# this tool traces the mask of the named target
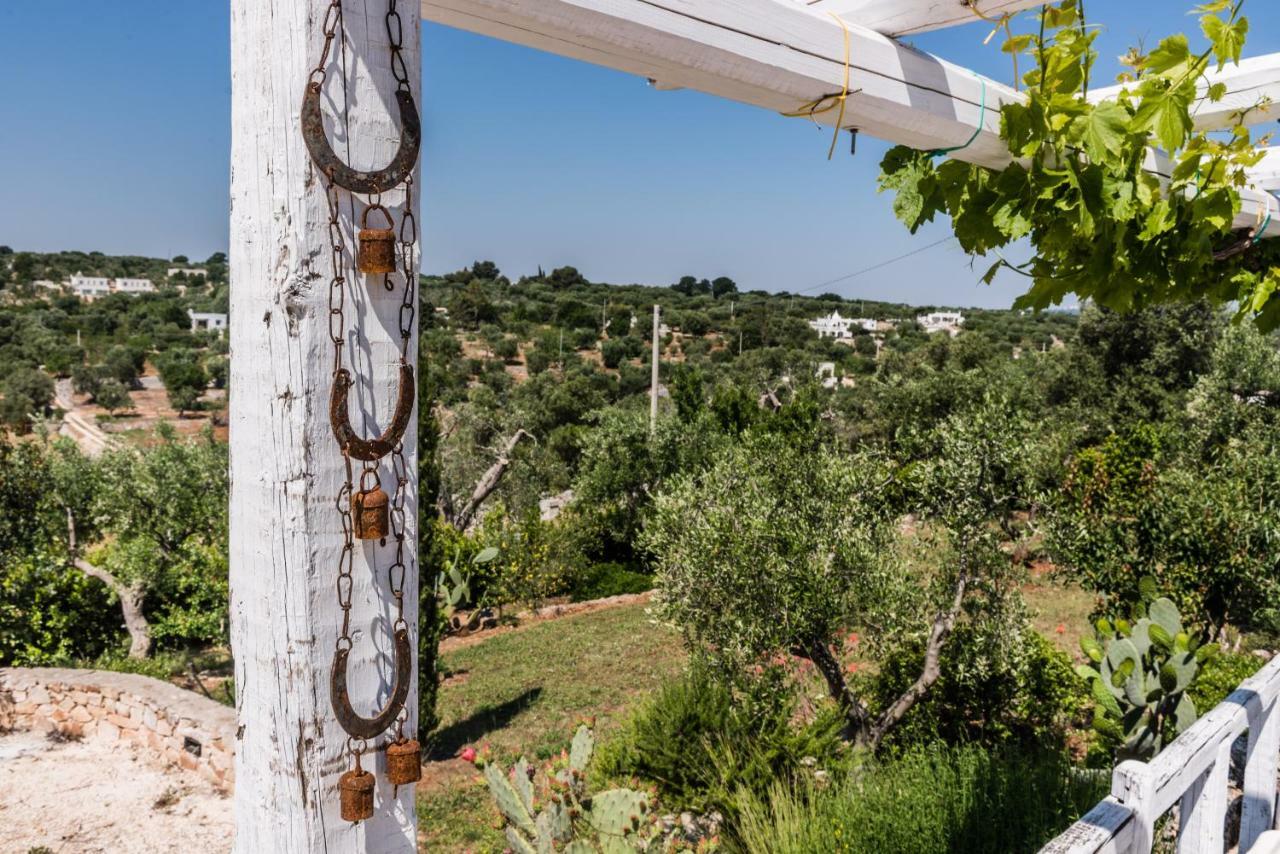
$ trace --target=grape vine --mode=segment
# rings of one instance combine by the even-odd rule
[[[1231,127],[1217,133],[1196,129],[1193,117],[1198,100],[1220,102],[1227,93],[1225,85],[1205,79],[1211,68],[1239,62],[1249,29],[1241,0],[1214,0],[1196,9],[1209,48],[1195,54],[1186,34],[1164,38],[1151,52],[1129,51],[1118,96],[1093,103],[1086,97],[1095,61],[1097,30],[1087,25],[1079,0],[1066,0],[1041,10],[1038,33],[1010,35],[1003,50],[1031,57],[1033,67],[1023,75],[1025,100],[1001,106],[1001,132],[1014,162],[1000,171],[900,146],[889,151],[882,164],[880,189],[895,192],[894,212],[913,232],[942,213],[949,214],[956,237],[970,255],[999,257],[983,278],[989,284],[1002,268],[1030,278],[1028,290],[1014,306],[1044,310],[1072,293],[1118,311],[1206,298],[1236,307],[1238,319],[1250,318],[1265,330],[1280,327],[1280,240],[1257,240],[1265,222],[1243,231],[1233,224],[1241,209],[1240,189],[1247,185],[1246,170],[1260,161],[1268,136],[1256,140],[1247,124],[1249,111],[1270,106],[1262,102],[1235,116]],[[1027,238],[1034,254],[1025,264],[1008,261],[1000,250]],[[1167,176],[1153,173],[1152,145],[1167,153]]]

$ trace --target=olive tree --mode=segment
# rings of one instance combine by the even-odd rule
[[[215,640],[225,632],[225,618],[219,604],[225,601],[228,484],[225,446],[215,441],[210,430],[194,441],[180,441],[172,428],[161,428],[153,448],[113,450],[96,459],[87,458],[70,442],[57,441],[49,448],[47,473],[52,487],[43,497],[38,510],[54,536],[52,550],[66,566],[105,585],[117,599],[130,641],[129,657],[146,658],[151,650],[156,619],[160,620],[165,634],[188,639]]]
[[[940,677],[940,655],[959,618],[994,611],[1012,595],[1008,558],[999,549],[1000,527],[990,523],[1010,513],[1022,447],[1017,432],[995,407],[976,415],[949,420],[915,444],[927,456],[905,463],[869,453],[851,454],[763,434],[719,452],[705,471],[679,481],[659,496],[642,541],[657,556],[660,616],[679,627],[692,651],[732,678],[749,680],[779,654],[790,654],[813,662],[845,718],[846,738],[873,750]],[[847,677],[837,655],[842,637],[852,628],[863,633],[873,654],[923,639],[925,656],[914,682],[883,708],[872,708]],[[941,529],[935,565],[918,574],[906,572],[896,549],[898,511],[908,506]]]

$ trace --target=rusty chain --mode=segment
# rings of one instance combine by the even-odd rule
[[[345,316],[348,248],[340,217],[341,196],[332,172],[326,172],[325,196],[328,209],[328,233],[331,273],[328,296],[328,331],[333,347],[332,375],[336,383],[344,370],[346,322]],[[355,526],[351,508],[354,491],[353,464],[348,445],[341,448],[345,475],[334,500],[343,533],[334,588],[342,617],[340,631],[335,643],[335,656],[352,650],[351,617],[354,581]],[[405,582],[409,570],[406,561],[406,505],[410,478],[402,441],[397,439],[390,453],[396,487],[388,511],[395,547],[395,557],[387,571],[388,587],[397,604],[393,632],[408,631],[404,613]],[[398,235],[401,272],[405,281],[398,319],[401,365],[408,365],[416,310],[415,250],[419,232],[413,209],[412,172],[404,180],[404,208]],[[412,89],[403,55],[404,22],[397,8],[397,0],[389,0],[385,23],[390,45],[391,69],[399,91],[412,98]],[[324,38],[318,63],[309,76],[309,83],[320,84],[325,80],[334,42],[344,30],[342,0],[329,0],[321,30]],[[348,737],[347,750],[354,755],[357,764],[368,743],[362,738]],[[402,702],[394,717],[398,736],[403,739],[408,712]],[[362,464],[362,474],[371,472],[377,477],[377,460]],[[383,284],[387,291],[394,291],[393,274],[384,274]],[[341,81],[345,98],[348,83],[344,66]]]
[[[327,8],[322,28],[324,39],[320,56],[316,66],[309,75],[309,81],[315,83],[323,83],[327,76],[327,65],[333,42],[342,23],[342,5],[341,0],[331,0]],[[345,78],[343,82],[345,88]]]
[[[388,11],[385,18],[385,22],[390,46],[390,68],[397,82],[397,91],[412,92],[407,68],[403,58],[403,42],[404,24],[397,8],[397,0],[388,0]]]

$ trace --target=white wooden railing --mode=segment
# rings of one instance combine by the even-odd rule
[[[1178,804],[1181,808],[1176,850],[1181,854],[1221,854],[1226,850],[1225,830],[1232,745],[1241,734],[1248,733],[1243,783],[1243,798],[1238,851],[1242,854],[1280,854],[1280,834],[1271,833],[1276,825],[1277,768],[1280,757],[1280,714],[1276,714],[1280,694],[1280,654],[1253,676],[1243,682],[1224,702],[1204,715],[1150,762],[1126,761],[1115,767],[1111,795],[1041,850],[1042,854],[1148,854],[1152,849],[1156,821]]]

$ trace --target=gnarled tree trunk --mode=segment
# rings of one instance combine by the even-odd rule
[[[464,532],[470,527],[482,505],[498,487],[510,466],[510,458],[516,447],[522,439],[532,439],[533,435],[520,428],[503,443],[496,460],[475,485],[471,495],[459,508],[455,508],[453,501],[443,490],[439,500],[439,509],[445,521],[458,531]]]
[[[142,581],[125,584],[108,571],[91,563],[79,556],[74,516],[69,508],[66,512],[68,531],[68,547],[72,565],[80,572],[105,584],[119,599],[126,630],[130,636],[129,658],[144,659],[148,657],[151,646],[151,634],[150,627],[143,613],[146,592]]]

